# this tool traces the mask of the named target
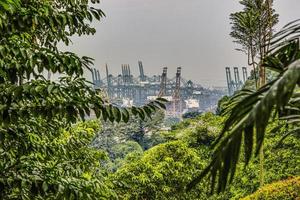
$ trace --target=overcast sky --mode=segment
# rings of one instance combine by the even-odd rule
[[[225,71],[224,67],[231,67],[235,66],[239,67],[246,66],[246,56],[241,53],[234,50],[236,47],[229,35],[230,31],[229,13],[241,10],[238,0],[102,0],[99,6],[106,13],[107,17],[94,24],[97,30],[96,35],[87,37],[73,39],[73,45],[67,48],[81,55],[86,55],[95,59],[95,67],[100,69],[103,79],[105,75],[105,63],[108,64],[110,72],[115,75],[121,73],[121,64],[130,64],[132,73],[137,76],[138,74],[138,60],[143,61],[145,74],[161,74],[163,66],[168,66],[168,75],[170,78],[175,76],[176,67],[180,66],[184,67],[182,73],[184,78],[192,80],[205,86],[226,86]],[[280,23],[278,28],[290,21],[295,19],[300,18],[300,0],[275,0],[275,8],[280,15]]]

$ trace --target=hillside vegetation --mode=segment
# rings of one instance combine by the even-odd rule
[[[194,119],[189,119],[182,122],[175,126],[171,132],[161,132],[161,137],[165,138],[166,142],[157,145],[146,151],[142,154],[128,154],[127,161],[114,173],[110,177],[115,184],[114,188],[120,199],[136,199],[140,198],[147,199],[238,199],[254,192],[259,188],[259,163],[256,158],[246,167],[242,163],[238,165],[235,179],[226,192],[216,195],[210,196],[209,180],[205,179],[190,192],[186,192],[186,187],[193,177],[206,167],[210,160],[212,145],[222,128],[224,118],[211,113],[207,113]],[[300,157],[299,153],[300,144],[299,140],[295,135],[288,138],[281,143],[281,138],[285,134],[285,130],[280,121],[275,121],[268,126],[265,147],[265,175],[266,183],[270,183],[276,181],[299,175],[300,171],[299,163]],[[240,159],[244,159],[242,154]]]
[[[231,35],[239,46],[238,50],[246,54],[252,70],[251,76],[242,88],[237,88],[233,96],[221,98],[216,114],[210,113],[186,114],[185,117],[194,117],[179,122],[172,118],[165,119],[166,100],[160,97],[140,107],[133,106],[126,108],[110,103],[101,90],[95,90],[83,76],[85,70],[90,70],[93,65],[93,59],[85,56],[80,57],[74,53],[61,51],[57,44],[69,45],[73,36],[94,35],[96,31],[91,25],[94,20],[101,20],[105,15],[101,9],[92,7],[101,1],[95,0],[0,0],[0,7],[0,199],[11,200],[95,200],[104,199],[185,200],[270,199],[299,200],[300,150],[300,20],[293,21],[275,33],[274,28],[279,19],[274,9],[272,0],[240,0],[243,10],[230,16],[232,27]],[[45,73],[59,74],[60,78],[56,81],[44,76]],[[88,120],[92,113],[96,114],[94,120]]]

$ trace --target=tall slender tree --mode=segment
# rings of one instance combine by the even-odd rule
[[[241,46],[237,50],[244,52],[248,57],[248,65],[252,66],[257,86],[264,85],[265,81],[265,68],[261,64],[261,62],[267,54],[269,47],[270,38],[272,37],[273,31],[274,26],[278,23],[278,16],[273,8],[273,0],[241,0],[240,3],[244,6],[243,10],[239,12],[233,13],[230,16],[232,26],[232,30],[230,34],[234,39],[234,43],[235,42]],[[259,73],[259,81],[257,76]]]

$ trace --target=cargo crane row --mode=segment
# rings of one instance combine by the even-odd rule
[[[240,79],[240,76],[238,67],[235,67],[233,68],[234,72],[234,79],[232,79],[231,69],[228,67],[225,68],[226,72],[226,77],[227,81],[228,93],[229,96],[233,95],[236,91],[240,90],[247,80],[248,78],[247,68],[246,67],[242,67],[242,70],[243,80]]]
[[[109,73],[108,65],[105,66],[106,74],[105,78],[101,79],[99,69],[92,69],[91,72],[95,90],[99,89],[105,91],[111,102],[115,103],[122,106],[129,106],[133,105],[140,106],[158,97],[162,97],[166,99],[170,102],[168,106],[167,113],[173,116],[178,116],[187,111],[188,110],[192,110],[203,111],[213,109],[216,105],[219,98],[224,95],[224,91],[207,89],[198,84],[196,84],[190,80],[184,79],[181,74],[182,70],[182,67],[178,67],[174,78],[168,78],[168,68],[163,66],[163,71],[161,75],[157,75],[149,76],[145,74],[143,64],[141,61],[138,62],[139,76],[135,77],[131,74],[131,69],[129,64],[121,64],[121,74],[115,76]]]

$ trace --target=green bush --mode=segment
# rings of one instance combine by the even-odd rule
[[[4,141],[4,145],[0,146],[0,181],[0,199],[32,199],[37,200],[68,199],[97,199],[100,197],[104,199],[115,199],[115,193],[111,190],[112,184],[107,178],[107,173],[99,162],[107,157],[105,153],[90,146],[90,142],[95,136],[100,127],[98,121],[90,121],[78,123],[67,130],[63,128],[52,130],[47,127],[47,121],[41,119],[38,124],[34,124],[36,128],[39,126],[40,133],[36,133],[28,132],[23,138],[30,148],[25,152],[16,154],[19,144],[10,142],[14,145],[8,146],[8,140]]]
[[[243,200],[296,200],[300,199],[300,177],[290,179],[276,182],[275,183],[269,184],[261,188],[256,192],[253,194],[242,199]]]
[[[223,125],[223,117],[217,116],[211,113],[207,113],[195,119],[186,120],[177,125],[175,130],[160,133],[168,142],[156,146],[147,151],[139,158],[135,159],[131,162],[127,162],[112,176],[116,191],[120,199],[183,199],[228,200],[226,199],[236,200],[253,193],[259,188],[259,160],[255,157],[246,168],[242,162],[237,167],[236,176],[232,183],[224,193],[218,195],[210,196],[209,181],[206,179],[195,187],[192,191],[188,192],[184,190],[190,179],[201,172],[211,158],[211,145],[215,140]],[[265,183],[270,183],[298,175],[300,171],[300,166],[298,162],[300,158],[299,152],[300,142],[296,136],[291,136],[287,138],[281,143],[279,143],[286,131],[285,126],[281,126],[282,123],[277,120],[268,125],[264,146],[265,159],[264,163],[265,175]],[[241,154],[241,162],[245,157]]]
[[[167,142],[156,146],[146,151],[140,159],[135,159],[132,163],[127,162],[124,166],[118,169],[116,173],[112,175],[112,179],[115,184],[115,190],[120,199],[163,199],[167,200],[172,199],[192,199],[207,200],[228,199],[226,194],[210,196],[209,192],[208,184],[204,182],[200,184],[190,192],[185,191],[187,184],[191,181],[195,174],[199,174],[204,168],[210,156],[209,144],[214,140],[220,128],[220,122],[222,118],[217,117],[209,113],[195,119],[184,121],[177,126],[175,130],[169,132],[169,137],[165,137],[166,133],[162,132],[165,138],[170,138]]]
[[[176,199],[187,199],[185,192],[185,187],[191,180],[195,172],[200,172],[206,163],[202,162],[196,151],[190,148],[183,141],[175,141],[159,145],[145,152],[144,156],[138,160],[122,167],[113,175],[113,179],[116,184],[115,187],[117,193],[120,199]]]

